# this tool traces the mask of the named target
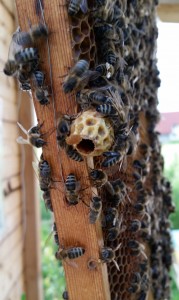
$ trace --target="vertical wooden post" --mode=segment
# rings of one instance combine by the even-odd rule
[[[88,300],[110,300],[109,285],[107,275],[107,269],[105,264],[97,264],[96,270],[89,270],[87,264],[90,258],[98,262],[99,257],[99,251],[103,244],[102,233],[99,222],[96,226],[89,224],[88,217],[89,209],[81,202],[75,207],[69,207],[66,203],[64,195],[64,183],[59,184],[59,189],[51,189],[51,196],[60,242],[64,247],[73,246],[81,246],[85,248],[85,255],[77,260],[78,267],[76,268],[64,262],[68,292],[71,300],[83,299]],[[73,57],[67,8],[63,1],[55,0],[44,0],[43,3],[46,22],[50,32],[49,41],[50,48],[51,66],[49,64],[46,44],[43,44],[40,48],[41,68],[47,76],[47,84],[50,85],[50,66],[52,70],[53,92],[53,97],[51,97],[51,104],[46,107],[42,107],[35,99],[34,103],[39,123],[44,122],[43,128],[43,132],[50,132],[56,123],[55,112],[67,113],[71,114],[75,113],[75,99],[71,96],[66,96],[62,89],[62,83],[64,79],[58,77],[67,74],[68,68],[74,65]],[[56,133],[54,132],[47,137],[48,146],[43,149],[44,156],[50,164],[52,171],[52,176],[54,180],[59,180],[63,181],[70,172],[75,173],[82,186],[82,189],[89,186],[87,168],[85,163],[78,163],[68,159],[64,152],[58,150],[56,139]],[[43,21],[38,14],[36,8],[39,1],[29,0],[16,0],[17,9],[19,24],[22,30],[28,30],[28,19],[33,25]],[[81,196],[85,202],[89,202],[91,195],[89,187],[84,192],[80,192]]]
[[[39,207],[40,205],[39,196],[37,193],[37,188],[34,171],[32,167],[32,161],[34,161],[34,153],[32,147],[24,146],[21,152],[21,166],[25,163],[24,174],[24,181],[22,178],[23,189],[25,189],[23,200],[23,213],[24,235],[24,261],[25,293],[28,300],[36,299],[41,300],[43,299],[42,294],[41,261],[40,258],[40,211]],[[34,120],[33,115],[34,114],[33,107],[28,95],[21,94],[22,99],[19,116],[19,122],[23,124],[25,128],[29,128]]]

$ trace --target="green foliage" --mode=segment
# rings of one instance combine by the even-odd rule
[[[21,300],[26,300],[26,295],[23,293],[21,296]]]
[[[62,299],[61,295],[65,289],[65,284],[64,273],[63,268],[61,262],[60,262],[56,260],[54,255],[57,250],[57,246],[55,244],[52,237],[50,240],[49,236],[52,226],[52,222],[50,221],[42,221],[42,230],[41,234],[42,236],[41,240],[42,256],[42,268],[43,282],[44,296],[44,300],[60,300]]]

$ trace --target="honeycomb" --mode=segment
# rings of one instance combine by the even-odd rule
[[[114,134],[113,129],[108,119],[103,117],[102,115],[94,110],[88,110],[81,113],[73,122],[71,126],[71,131],[70,135],[66,140],[67,144],[73,144],[76,149],[79,153],[85,156],[99,156],[105,151],[109,150],[114,140]]]
[[[169,274],[168,272],[172,262],[169,230],[170,224],[168,217],[174,210],[171,198],[171,189],[170,184],[163,176],[163,163],[158,136],[154,129],[159,117],[157,109],[157,89],[160,85],[159,72],[156,65],[155,50],[158,33],[155,18],[155,7],[157,1],[148,0],[144,2],[136,1],[118,0],[116,1],[96,1],[96,13],[91,13],[84,15],[81,11],[74,17],[70,18],[71,22],[72,44],[75,61],[85,59],[90,62],[91,69],[107,62],[113,64],[115,72],[108,81],[102,77],[90,85],[93,89],[110,85],[119,88],[120,97],[116,97],[119,103],[121,98],[126,110],[126,117],[123,121],[127,120],[126,131],[130,132],[131,128],[135,136],[134,147],[130,143],[131,150],[123,151],[123,159],[121,164],[110,168],[103,168],[108,175],[109,181],[121,179],[127,188],[124,199],[118,204],[106,189],[101,187],[98,192],[102,199],[103,205],[103,212],[112,207],[116,207],[122,220],[122,224],[117,238],[111,242],[107,238],[109,228],[103,228],[104,242],[105,246],[110,247],[115,251],[115,258],[120,270],[118,270],[113,262],[107,264],[111,296],[111,300],[147,299],[149,291],[154,299],[170,299]],[[88,112],[83,112],[79,120],[83,119],[83,127],[79,121],[74,121],[69,139],[80,153],[81,150],[77,144],[86,133],[89,137]],[[101,152],[96,152],[94,160],[95,168],[101,168],[102,159]],[[134,232],[130,229],[132,220],[140,220],[140,229]],[[115,40],[115,35],[111,35],[107,28],[102,33],[104,23],[108,26],[109,30],[116,30],[119,38]],[[129,241],[138,241],[139,250],[129,248]],[[111,148],[115,145],[115,139],[121,132],[120,126],[114,129],[114,143]],[[135,281],[135,273],[140,277],[139,282]],[[98,132],[98,127],[94,127],[93,132]],[[134,173],[138,173],[139,179],[134,177]]]

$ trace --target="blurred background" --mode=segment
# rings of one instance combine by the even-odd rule
[[[7,78],[0,72],[0,140],[1,144],[0,153],[1,167],[4,171],[0,175],[0,277],[1,299],[17,300],[15,299],[28,300],[27,296],[21,292],[25,286],[24,276],[30,285],[28,292],[32,299],[61,300],[65,285],[63,269],[60,263],[56,261],[54,254],[57,249],[51,234],[53,222],[50,212],[45,209],[44,201],[34,202],[37,192],[37,198],[42,199],[39,189],[33,191],[34,184],[37,180],[32,169],[31,162],[34,158],[31,149],[19,149],[16,143],[11,137],[18,136],[16,121],[20,119],[27,129],[34,123],[32,110],[28,96],[22,101],[16,85],[12,78]],[[172,235],[174,253],[173,266],[171,272],[172,300],[179,300],[179,171],[179,75],[179,1],[175,0],[170,1],[162,0],[158,10],[158,26],[159,32],[157,52],[158,62],[158,67],[160,71],[161,84],[158,95],[159,103],[158,108],[161,114],[161,119],[156,129],[161,133],[160,138],[162,145],[162,151],[165,161],[165,176],[171,181],[173,189],[173,200],[176,206],[176,212],[171,215]],[[16,27],[14,4],[12,0],[1,0],[0,5],[0,57],[1,71],[6,60],[11,36]],[[26,168],[31,169],[28,185],[20,175],[22,171],[26,174],[24,163],[26,159]],[[26,209],[28,218],[23,215]],[[41,287],[43,284],[43,296]],[[20,167],[21,158],[23,163]],[[22,188],[21,182],[25,183]],[[26,196],[27,202],[23,201]],[[23,256],[25,261],[21,261]],[[41,273],[43,278],[41,282]]]

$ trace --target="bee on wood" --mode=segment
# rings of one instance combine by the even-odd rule
[[[65,290],[62,295],[63,299],[65,300],[69,300],[68,292]]]
[[[51,201],[50,190],[48,189],[44,191],[42,195],[46,208],[50,210],[52,213],[53,211],[52,203]],[[41,190],[43,190],[49,187],[50,186],[45,183],[43,181],[43,184],[41,179],[40,183],[41,187]]]
[[[80,257],[85,254],[85,249],[81,247],[69,247],[67,248],[59,248],[59,249],[55,254],[56,259],[59,260],[63,260],[67,262],[68,264],[68,260],[76,259]],[[75,267],[77,267],[78,266],[74,263],[71,263],[69,264]]]
[[[33,45],[35,42],[40,41],[47,39],[49,32],[48,34],[48,30],[47,26],[41,23],[37,24],[39,25],[33,25],[28,32],[24,32],[20,31],[14,33],[12,37],[12,40],[17,44],[21,46],[26,47]]]
[[[44,160],[43,155],[43,153],[40,158],[39,164],[38,167],[38,175],[40,183],[40,189],[45,192],[47,192],[49,190],[51,183],[51,168],[47,160]],[[46,194],[46,198],[47,197],[50,195]],[[48,200],[49,202],[49,197]],[[34,167],[35,169],[35,166]]]
[[[76,176],[72,173],[70,173],[67,177],[67,178],[65,182],[65,189],[66,189],[65,193],[67,201],[69,204],[70,205],[74,205],[78,204],[80,200],[79,191],[81,186],[79,181],[76,180]]]
[[[13,60],[8,60],[5,64],[3,71],[5,75],[10,76],[16,75],[17,71],[19,68],[18,64]]]
[[[48,105],[50,103],[49,96],[50,95],[48,90],[47,89],[42,87],[39,87],[35,89],[35,96],[38,102],[42,105]]]
[[[35,126],[31,127],[28,131],[18,122],[17,123],[18,125],[21,129],[27,136],[27,139],[25,139],[21,136],[18,137],[16,141],[20,144],[32,144],[30,145],[37,147],[35,148],[40,148],[47,144],[48,143],[41,138],[43,134],[40,133],[40,130],[43,125],[43,123],[40,125]]]
[[[98,260],[104,263],[108,263],[113,262],[115,265],[118,271],[120,270],[118,265],[115,259],[115,251],[116,251],[120,248],[121,244],[119,244],[116,249],[113,250],[112,248],[108,247],[104,247],[100,250],[100,254],[99,257],[101,258]]]
[[[33,81],[34,81],[36,86],[40,88],[43,87],[45,79],[45,75],[44,72],[40,71],[41,70],[37,70],[35,71],[34,71],[32,75]]]
[[[87,13],[88,9],[88,5],[87,0],[70,0],[70,2],[68,8],[68,13],[71,17],[72,16],[76,15],[79,11],[81,8],[81,11],[85,14]]]
[[[85,60],[79,60],[72,69],[71,69],[69,74],[66,78],[63,84],[63,89],[65,93],[68,93],[75,89],[79,88],[80,89],[84,88],[87,84],[89,80],[92,80],[100,76],[99,72],[89,70],[89,63]]]
[[[52,229],[53,231],[54,239],[55,243],[59,246],[60,245],[58,235],[56,223],[54,222]]]
[[[19,51],[15,53],[14,58],[15,58],[15,62],[18,64],[25,64],[31,61],[38,60],[39,60],[38,48],[34,48],[30,47],[32,48],[26,48]]]
[[[73,160],[78,161],[76,162],[80,162],[84,161],[83,157],[81,155],[77,150],[73,148],[74,147],[70,145],[66,145],[65,148],[66,153],[68,156],[69,157]]]
[[[108,79],[112,77],[114,73],[115,70],[114,69],[113,65],[110,65],[107,61],[105,64],[101,64],[97,66],[95,70],[100,73],[100,76],[103,76],[107,78]]]
[[[96,222],[99,218],[101,214],[102,208],[102,201],[100,197],[93,197],[91,201],[90,200],[90,205],[89,220],[90,224],[92,224],[96,223]]]
[[[19,88],[23,91],[29,92],[31,89],[31,87],[30,82],[23,82],[25,83],[20,83],[19,86]]]
[[[60,114],[59,118],[57,120],[57,140],[59,144],[60,147],[65,148],[66,143],[65,141],[66,137],[70,134],[70,130],[71,122],[72,121],[70,116],[66,115],[62,115]]]
[[[128,246],[130,250],[130,254],[133,256],[138,256],[142,254],[146,260],[147,258],[147,256],[144,251],[145,250],[145,246],[137,241],[133,240],[129,240],[128,244],[127,242],[127,246]]]

